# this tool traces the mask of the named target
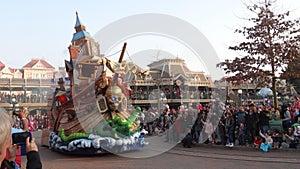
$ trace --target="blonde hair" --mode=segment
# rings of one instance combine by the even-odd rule
[[[5,142],[8,137],[10,137],[9,135],[11,130],[12,122],[12,120],[6,111],[2,108],[0,108],[0,146],[2,146]]]

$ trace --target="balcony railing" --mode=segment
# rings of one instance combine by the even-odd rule
[[[18,78],[8,79],[2,78],[4,79],[0,79],[0,87],[24,87],[28,86],[39,87],[49,87],[54,85],[56,84],[53,84],[51,79],[22,79]]]

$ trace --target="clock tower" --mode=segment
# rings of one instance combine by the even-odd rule
[[[79,19],[78,12],[76,12],[76,18],[75,29],[75,33],[74,33],[71,41],[71,45],[68,47],[70,56],[70,61],[65,61],[65,65],[70,81],[70,85],[71,89],[73,85],[73,69],[75,61],[77,60],[79,55],[96,56],[100,56],[100,45],[96,42],[94,40],[90,34],[86,30],[86,28]]]
[[[92,55],[100,56],[100,48],[98,43],[94,41],[94,40],[90,34],[86,30],[86,29],[85,25],[83,25],[79,18],[78,13],[77,11],[76,13],[76,19],[75,28],[75,32],[71,41],[71,45],[69,46],[70,60],[72,63],[72,60],[77,59],[79,54],[83,55],[94,56]]]

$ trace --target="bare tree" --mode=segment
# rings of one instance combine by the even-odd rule
[[[283,72],[281,75],[281,78],[286,79],[288,83],[288,84],[293,85],[289,87],[294,87],[295,92],[290,91],[289,93],[295,95],[295,93],[300,93],[300,71],[299,73],[300,67],[300,58],[297,59],[299,60],[294,60],[294,61],[289,63],[287,67]]]
[[[225,73],[230,75],[228,80],[236,84],[242,83],[243,81],[250,80],[257,80],[259,86],[271,86],[274,98],[274,106],[278,108],[278,103],[276,89],[276,82],[278,78],[276,74],[285,70],[288,64],[296,60],[300,57],[299,52],[300,35],[299,34],[299,20],[288,20],[287,18],[291,12],[288,11],[284,13],[276,14],[273,8],[275,1],[267,0],[262,1],[250,5],[246,5],[248,10],[254,13],[255,17],[247,19],[252,25],[248,27],[246,26],[235,30],[235,33],[241,34],[245,37],[245,41],[234,46],[230,46],[228,49],[242,52],[242,56],[237,57],[233,60],[225,60],[224,62],[220,62],[217,66],[224,69]]]

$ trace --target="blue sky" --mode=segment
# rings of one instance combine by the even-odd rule
[[[74,32],[75,18],[75,11],[78,11],[81,20],[87,27],[87,31],[92,35],[96,34],[100,29],[113,22],[124,17],[136,14],[151,13],[160,13],[175,16],[188,22],[198,28],[208,39],[216,51],[220,59],[228,58],[237,56],[237,53],[228,50],[228,46],[234,44],[240,40],[233,32],[236,28],[245,25],[246,22],[240,18],[250,16],[243,3],[247,0],[213,0],[209,1],[205,0],[192,0],[188,1],[180,0],[153,0],[149,1],[143,0],[110,0],[112,1],[96,0],[92,1],[86,0],[53,0],[49,1],[31,0],[22,1],[16,0],[10,0],[1,3],[0,8],[0,30],[1,34],[0,45],[0,61],[9,66],[15,68],[20,68],[33,58],[44,58],[56,68],[64,65],[64,59],[69,59],[69,54],[67,48],[70,44],[71,39]],[[280,11],[285,11],[285,9],[293,10],[292,15],[293,18],[300,17],[300,0],[278,0],[276,8]],[[180,54],[181,50],[176,52]]]

